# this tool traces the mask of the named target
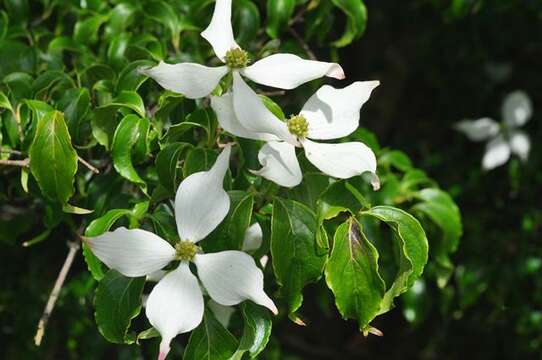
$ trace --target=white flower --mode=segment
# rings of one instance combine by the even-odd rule
[[[236,136],[267,141],[258,154],[262,169],[253,172],[285,187],[294,187],[302,181],[302,175],[295,151],[295,146],[304,148],[307,159],[324,173],[337,178],[349,178],[367,171],[373,173],[373,179],[376,180],[376,158],[371,149],[361,142],[349,142],[334,144],[314,142],[308,139],[324,140],[335,139],[349,135],[358,128],[361,107],[368,100],[373,89],[379,85],[379,81],[356,82],[342,89],[337,89],[324,84],[307,102],[297,116],[292,116],[288,122],[283,122],[268,110],[251,88],[245,84],[237,73],[233,75],[233,91],[237,96],[226,94],[220,97],[211,97],[211,105],[217,115],[218,122],[227,131]],[[375,180],[372,186],[379,187]]]
[[[189,268],[190,260],[197,267],[199,279],[209,295],[214,301],[222,305],[231,306],[246,300],[251,300],[258,304],[266,307],[276,314],[278,309],[263,290],[263,274],[252,257],[242,251],[223,251],[218,253],[204,254],[196,244],[214,230],[227,214],[230,206],[230,198],[223,188],[223,180],[228,168],[231,149],[228,145],[220,155],[214,165],[209,171],[192,174],[179,185],[175,200],[175,212],[177,227],[181,241],[174,247],[165,240],[150,232],[139,229],[131,230],[120,228],[96,237],[86,239],[87,243],[97,257],[109,267],[129,277],[148,276],[158,278],[159,282],[152,290],[146,302],[146,315],[152,325],[158,330],[162,337],[159,359],[164,359],[169,351],[171,340],[178,334],[191,331],[201,323],[204,310],[203,296],[198,281]],[[156,272],[175,260],[180,260],[179,266],[162,277]]]
[[[225,65],[218,67],[209,67],[193,63],[181,63],[172,65],[161,62],[156,67],[139,70],[144,74],[154,79],[164,88],[182,94],[188,98],[195,99],[207,96],[215,89],[219,82],[230,70],[246,77],[260,84],[283,89],[292,89],[306,82],[325,76],[344,79],[344,72],[340,65],[333,63],[305,60],[295,55],[289,54],[275,54],[260,60],[249,66],[248,54],[235,42],[231,23],[231,10],[232,0],[217,0],[211,22],[207,28],[201,34],[211,45],[216,55]]]
[[[486,147],[486,151],[482,161],[482,167],[486,170],[491,170],[506,163],[512,154],[516,155],[523,161],[527,161],[531,146],[529,136],[518,128],[524,125],[532,117],[532,105],[528,95],[521,91],[515,91],[507,96],[504,101],[502,107],[502,115],[503,119],[501,124],[488,117],[475,120],[464,120],[456,124],[455,128],[466,135],[471,141],[483,141],[488,140]]]

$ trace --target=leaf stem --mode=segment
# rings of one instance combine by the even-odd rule
[[[67,275],[73,263],[76,254],[80,247],[79,243],[75,241],[68,242],[69,251],[63,265],[55,282],[55,284],[47,302],[43,313],[39,321],[37,330],[34,339],[35,345],[39,347],[42,341],[47,323],[55,305]]]

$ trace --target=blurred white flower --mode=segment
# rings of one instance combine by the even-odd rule
[[[482,168],[486,170],[491,170],[506,163],[512,154],[516,155],[523,161],[527,160],[530,150],[531,145],[530,140],[527,134],[518,128],[522,126],[532,117],[532,104],[527,94],[521,91],[516,91],[507,95],[502,106],[502,121],[500,124],[491,118],[483,118],[476,120],[463,120],[455,125],[455,129],[463,133],[472,141],[488,141],[486,147],[486,151],[482,161]]]
[[[189,267],[189,262],[193,262],[197,268],[199,279],[209,295],[214,301],[222,305],[231,306],[246,300],[251,300],[258,304],[266,307],[276,314],[277,309],[274,303],[265,293],[263,287],[263,274],[252,257],[242,251],[224,251],[204,255],[196,243],[202,240],[222,222],[230,207],[230,198],[223,188],[223,180],[228,168],[231,148],[227,146],[209,171],[195,173],[183,180],[178,189],[175,200],[175,214],[180,240],[174,247],[165,240],[150,232],[139,229],[128,230],[122,227],[95,237],[85,239],[94,254],[109,267],[129,277],[147,276],[149,280],[158,280],[146,301],[146,315],[152,325],[162,336],[159,359],[165,359],[169,351],[171,340],[178,334],[191,331],[201,323],[204,310],[203,297],[198,280],[192,273]],[[159,271],[171,262],[176,260],[180,261],[178,268],[165,274]]]
[[[249,55],[235,42],[231,22],[231,14],[232,0],[217,0],[210,24],[201,34],[210,44],[219,60],[226,65],[215,67],[209,67],[194,63],[167,64],[163,62],[154,67],[140,69],[140,72],[152,78],[166,89],[182,94],[188,98],[195,99],[207,96],[216,88],[220,80],[230,71],[236,74],[240,74],[259,84],[284,89],[292,89],[306,82],[325,76],[341,79],[345,76],[340,64],[307,60],[291,54],[275,54],[262,59],[249,66]]]
[[[334,177],[346,179],[367,172],[376,173],[376,158],[371,149],[361,142],[348,142],[335,144],[314,142],[309,139],[324,140],[335,139],[349,135],[359,127],[360,108],[369,98],[372,91],[379,85],[379,81],[356,82],[342,89],[337,89],[324,84],[307,102],[299,114],[290,118],[286,123],[282,121],[266,108],[254,91],[243,82],[238,74],[234,74],[233,83],[233,93],[239,96],[226,94],[220,97],[211,97],[211,103],[221,127],[236,136],[267,141],[257,156],[263,168],[252,172],[285,187],[293,187],[301,183],[302,175],[295,151],[295,147],[302,147],[308,160],[324,173]],[[378,187],[376,181],[372,185]],[[372,179],[377,179],[375,174]]]

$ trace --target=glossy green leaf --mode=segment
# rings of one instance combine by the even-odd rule
[[[72,195],[74,191],[73,186],[75,174],[77,170],[77,155],[71,143],[71,139],[62,113],[54,111],[46,114],[39,120],[34,140],[31,146],[29,154],[30,162],[30,167],[32,174],[36,179],[43,194],[50,199],[58,201],[62,203],[66,203]]]
[[[132,149],[141,135],[140,132],[140,123],[143,119],[135,115],[127,115],[120,122],[115,132],[112,145],[113,164],[118,173],[126,179],[137,184],[145,185],[145,181],[141,178],[135,169],[132,162]]]
[[[184,352],[183,360],[227,360],[234,354],[238,346],[238,343],[234,336],[216,320],[210,311],[205,311],[202,323],[193,331]]]
[[[157,173],[161,184],[168,190],[173,193],[175,193],[177,189],[179,175],[181,171],[179,164],[179,160],[183,152],[190,148],[192,144],[184,143],[172,143],[165,146],[158,154],[155,161]]]
[[[202,245],[205,251],[210,253],[228,250],[241,250],[246,230],[251,223],[254,200],[253,194],[240,191],[232,191],[228,193],[231,200],[230,210],[228,214],[221,224],[209,235],[208,240]]]
[[[309,283],[317,281],[322,275],[324,265],[327,259],[327,252],[323,253],[319,251],[316,241],[317,224],[315,215],[310,209],[303,205],[294,201],[276,198],[273,204],[273,209],[271,229],[271,250],[274,270],[277,281],[281,287],[281,293],[288,305],[288,310],[291,318],[296,319],[295,313],[302,304],[303,298],[302,289]]]
[[[362,216],[370,216],[386,223],[392,230],[394,234],[394,239],[399,242],[399,268],[392,284],[388,288],[385,295],[380,309],[380,313],[384,313],[393,307],[393,299],[410,288],[415,281],[419,278],[423,271],[428,259],[428,242],[424,230],[418,221],[411,215],[400,209],[389,206],[378,206],[366,211],[362,212]]]
[[[385,284],[378,271],[378,253],[376,249],[366,237],[362,230],[360,225],[353,217],[339,226],[334,236],[332,253],[326,265],[325,274],[327,284],[335,296],[335,303],[344,319],[357,319],[361,331],[366,331],[369,324],[379,312],[385,291]]]
[[[361,0],[332,0],[334,5],[342,10],[346,16],[346,28],[341,38],[335,41],[332,45],[339,47],[343,47],[348,45],[363,34],[365,30],[367,21],[367,10],[363,1]]]
[[[243,334],[240,340],[239,348],[235,355],[241,356],[244,353],[248,351],[249,357],[252,359],[256,358],[265,348],[270,338],[272,327],[272,323],[271,316],[268,310],[251,302],[248,301],[241,304],[241,311],[244,322],[244,327]]]
[[[234,12],[232,21],[236,36],[236,41],[240,44],[249,44],[256,36],[260,28],[260,14],[257,6],[251,0],[236,0],[234,7]]]
[[[132,320],[139,314],[142,307],[141,302],[142,293],[145,282],[145,277],[133,278],[126,277],[114,270],[109,270],[101,280],[96,291],[94,303],[96,309],[95,316],[99,331],[108,341],[116,343],[133,343],[135,340],[135,334],[127,334]]]
[[[422,201],[413,206],[413,210],[421,212],[430,218],[442,230],[446,251],[453,252],[457,249],[462,232],[461,215],[459,209],[451,197],[445,192],[439,189],[433,188],[428,188],[420,191],[415,196]]]
[[[288,23],[294,12],[296,0],[267,0],[267,22],[266,31],[269,36],[273,38],[277,38],[279,36],[280,32],[284,30],[288,27]]]
[[[74,33],[74,40],[79,43],[88,44],[93,44],[97,42],[98,38],[98,33],[99,29],[104,22],[107,21],[108,17],[101,15],[95,15],[81,21],[79,21],[75,24]]]

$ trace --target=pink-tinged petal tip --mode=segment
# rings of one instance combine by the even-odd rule
[[[333,66],[327,74],[328,76],[336,79],[341,80],[345,79],[345,74],[343,69],[340,65],[336,64]]]
[[[171,339],[163,339],[160,344],[160,348],[157,360],[165,360],[170,350],[170,345]]]

